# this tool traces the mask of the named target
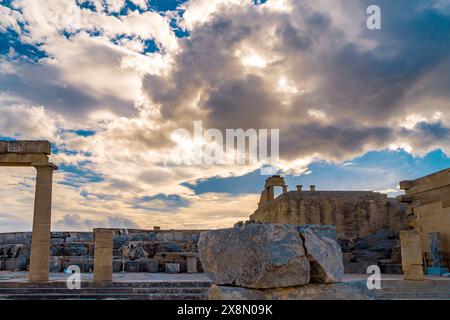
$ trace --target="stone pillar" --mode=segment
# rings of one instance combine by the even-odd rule
[[[112,282],[113,264],[113,231],[109,230],[94,230],[95,238],[94,266],[93,282]]]
[[[304,186],[300,185],[297,185],[296,187],[298,192],[301,192],[302,191],[302,187]]]
[[[404,272],[404,280],[424,280],[423,268],[422,251],[421,241],[419,233],[413,230],[408,230],[406,231],[401,231],[400,234],[401,250],[402,264],[402,268]]]
[[[288,187],[289,186],[286,185],[282,186],[283,190],[283,193],[287,193],[288,191]]]
[[[315,192],[316,190],[316,186],[314,185],[310,185],[310,190],[311,192]]]
[[[38,164],[34,165],[37,171],[34,208],[33,223],[31,247],[29,274],[29,282],[48,282],[50,251],[51,214],[52,190],[52,182],[53,172],[57,167],[50,163],[46,163],[44,164]]]

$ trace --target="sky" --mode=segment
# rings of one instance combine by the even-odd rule
[[[227,227],[247,218],[256,208],[265,178],[259,169],[264,163],[238,165],[176,164],[169,160],[177,143],[172,133],[179,128],[192,130],[194,121],[202,121],[204,128],[227,129],[280,129],[280,152],[279,173],[284,175],[291,191],[298,185],[316,185],[317,190],[373,190],[394,196],[400,193],[398,181],[419,177],[450,166],[450,0],[314,0],[46,0],[0,0],[0,139],[47,139],[54,145],[51,161],[60,167],[54,174],[52,230],[89,230],[95,227],[205,229]],[[34,168],[0,168],[0,232],[26,231],[31,230],[35,176]],[[367,8],[374,3],[381,8],[381,30],[367,28]],[[192,144],[187,144],[186,154],[192,154]]]

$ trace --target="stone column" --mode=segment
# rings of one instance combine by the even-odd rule
[[[418,232],[413,230],[408,230],[404,231],[400,231],[401,252],[402,262],[402,268],[404,272],[404,280],[423,280],[424,278],[423,268],[422,251],[421,241],[420,236]]]
[[[95,236],[95,242],[94,265],[94,269],[93,282],[112,282],[113,264],[113,230],[94,230]]]
[[[29,273],[29,282],[47,282],[48,280],[50,253],[51,212],[52,192],[52,180],[53,172],[57,167],[50,163],[44,164],[34,164],[37,171],[33,223]]]
[[[283,193],[287,193],[288,191],[288,187],[289,186],[286,185],[282,186],[283,190]]]

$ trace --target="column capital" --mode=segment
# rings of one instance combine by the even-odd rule
[[[58,170],[58,167],[54,164],[50,162],[34,162],[30,164],[32,165],[30,166],[32,166],[36,168],[41,167],[50,167],[54,169],[52,170]]]

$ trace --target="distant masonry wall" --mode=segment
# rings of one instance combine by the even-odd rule
[[[272,201],[260,202],[257,210],[250,216],[251,220],[267,223],[271,222],[297,224],[325,224],[336,225],[338,238],[352,240],[366,236],[383,229],[392,229],[397,235],[405,223],[402,208],[395,200],[388,199],[387,195],[368,191],[290,191],[282,194]]]
[[[283,178],[278,175],[267,179],[256,211],[250,216],[250,220],[265,223],[307,224],[336,225],[337,236],[343,252],[345,272],[350,273],[365,273],[369,265],[378,264],[384,273],[402,273],[399,236],[400,231],[406,229],[408,224],[408,218],[405,212],[406,205],[400,203],[384,194],[368,191],[317,191],[314,185],[305,190],[300,185],[296,187],[296,191],[288,191]],[[273,196],[273,187],[283,186],[283,193],[275,199]]]

